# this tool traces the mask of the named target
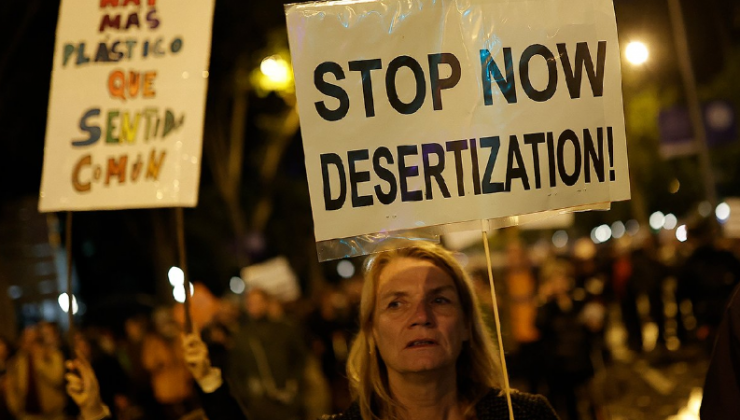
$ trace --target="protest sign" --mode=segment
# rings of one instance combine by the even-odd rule
[[[263,290],[272,296],[283,302],[297,299],[300,295],[300,289],[298,283],[298,279],[289,262],[283,255],[260,263],[251,265],[242,269],[241,274],[243,280],[248,288],[258,288]]]
[[[207,84],[213,1],[177,2],[154,0],[62,0],[56,37],[39,208],[42,212],[68,210],[114,209],[196,205],[199,181],[204,109]]]
[[[620,57],[613,6],[610,0],[450,0],[323,1],[285,7],[317,241],[471,221],[509,217],[629,199],[629,180],[621,94]]]

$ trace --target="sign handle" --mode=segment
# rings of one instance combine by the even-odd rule
[[[193,327],[190,308],[190,285],[187,267],[187,262],[185,246],[184,221],[183,208],[180,207],[175,208],[176,218],[176,226],[178,241],[179,264],[183,274],[183,285],[185,292],[184,306],[185,322],[185,330],[188,334],[193,332]]]
[[[492,303],[494,314],[500,359],[503,372],[504,386],[508,407],[510,420],[515,420],[513,410],[511,396],[511,392],[507,367],[504,353],[501,330],[501,326],[495,289],[492,272],[492,267],[488,242],[487,227],[485,221],[482,219],[482,238],[484,246],[487,264],[489,282],[491,291]]]
[[[66,255],[66,288],[68,299],[68,308],[67,312],[68,318],[68,342],[70,353],[70,357],[75,358],[74,343],[75,335],[74,312],[74,298],[72,286],[72,221],[73,211],[67,211],[66,224],[66,235],[65,239]]]

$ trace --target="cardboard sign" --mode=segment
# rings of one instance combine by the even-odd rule
[[[182,2],[159,0],[62,0],[56,36],[39,211],[114,209],[196,205],[199,181],[204,110],[207,85],[213,0]]]
[[[621,92],[620,57],[613,6],[610,0],[450,0],[386,0],[319,2],[285,7],[317,241],[482,219],[491,219],[629,199],[629,180]]]
[[[245,282],[248,288],[260,288],[272,296],[283,302],[296,300],[300,295],[300,290],[297,277],[286,258],[281,256],[260,263],[246,267],[241,270],[241,275]]]

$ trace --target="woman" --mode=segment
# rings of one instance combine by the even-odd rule
[[[360,310],[360,331],[352,346],[347,371],[354,402],[350,408],[333,418],[353,420],[460,420],[464,419],[495,420],[509,418],[506,398],[500,389],[500,372],[489,336],[484,328],[469,279],[452,255],[441,247],[425,243],[418,243],[411,247],[379,253],[368,260]],[[204,344],[196,335],[189,335],[184,340],[185,357],[196,380],[201,387],[204,407],[210,420],[246,418],[221,379],[220,371],[210,366]],[[512,391],[514,415],[517,420],[558,419],[544,397]],[[85,372],[82,376],[70,375],[70,395],[82,395],[87,388]],[[97,402],[83,401],[91,406],[100,406]],[[93,417],[82,417],[86,420],[99,420]]]

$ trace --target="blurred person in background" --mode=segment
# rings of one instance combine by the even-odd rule
[[[245,295],[246,317],[241,324],[228,358],[228,369],[226,373],[234,387],[233,391],[239,401],[255,419],[275,420],[303,419],[302,381],[306,360],[307,350],[303,342],[303,335],[292,325],[283,319],[282,310],[275,307],[280,305],[279,301],[260,288],[251,288]]]
[[[646,235],[638,247],[631,253],[631,275],[628,280],[626,297],[629,301],[629,307],[637,312],[631,316],[636,317],[637,327],[633,331],[629,330],[631,347],[636,352],[642,352],[646,343],[642,333],[643,317],[639,314],[637,304],[639,298],[645,298],[649,305],[646,315],[650,318],[644,321],[652,322],[657,325],[658,331],[656,342],[656,349],[661,350],[665,348],[665,328],[666,324],[665,311],[663,300],[663,286],[670,270],[661,263],[658,257],[658,250],[657,239],[652,235]]]
[[[632,351],[641,352],[642,334],[641,327],[641,323],[637,306],[637,301],[630,284],[630,280],[633,276],[632,254],[631,243],[627,237],[624,236],[616,241],[612,249],[610,296],[620,309],[621,319],[627,333],[627,345]]]
[[[40,332],[42,326],[27,327],[22,334],[20,348],[9,364],[7,376],[7,400],[10,411],[18,420],[53,420],[65,418],[65,409],[67,398],[64,392],[64,358],[55,341],[54,336],[53,326],[44,323],[45,332],[43,338]]]
[[[512,356],[512,375],[520,375],[526,380],[527,391],[537,393],[543,368],[541,361],[540,333],[536,327],[537,311],[537,282],[527,254],[527,248],[521,243],[516,241],[509,244],[506,249],[506,267],[504,271],[504,277],[508,293],[508,303],[512,337],[516,343],[516,350]],[[481,280],[488,282],[487,272]],[[490,288],[487,289],[490,297]],[[487,301],[492,300],[488,296]]]
[[[84,357],[90,364],[95,374],[99,379],[101,400],[109,407],[113,413],[113,419],[122,418],[121,414],[127,411],[131,407],[131,402],[127,394],[129,389],[128,380],[123,369],[116,358],[112,355],[105,352],[103,348],[100,344],[97,336],[89,331],[84,332],[77,332],[75,335],[75,355]]]
[[[537,316],[537,326],[541,333],[546,363],[546,374],[548,386],[548,397],[562,419],[573,420],[580,419],[579,401],[589,402],[590,415],[595,418],[594,406],[590,402],[586,387],[594,372],[591,360],[591,343],[589,326],[594,324],[594,317],[590,314],[585,301],[574,299],[573,292],[575,288],[574,272],[573,265],[563,259],[549,264],[541,271],[542,283],[540,290],[541,298],[544,303],[539,309]]]
[[[42,321],[37,324],[38,330],[41,342],[42,342],[43,346],[51,351],[60,351],[65,357],[70,354],[70,350],[68,347],[68,343],[63,342],[60,329],[57,323],[53,322]]]
[[[740,412],[740,284],[738,284],[733,291],[725,310],[724,316],[719,328],[710,363],[705,380],[700,415],[702,420],[735,420]]]
[[[208,346],[209,353],[212,357],[213,365],[225,371],[229,371],[228,366],[229,353],[233,350],[233,338],[230,331],[221,323],[212,322],[205,328],[201,332],[203,340]]]
[[[240,315],[239,300],[234,296],[233,298],[229,297],[222,297],[219,302],[219,309],[216,313],[212,322],[223,326],[231,336],[235,335],[239,329],[239,319]]]
[[[142,352],[144,340],[150,331],[150,322],[148,317],[142,314],[127,318],[124,323],[124,339],[120,341],[117,349],[118,361],[126,374],[128,383],[130,388],[128,394],[132,399],[132,404],[145,414],[147,418],[156,418],[152,415],[157,411],[155,398],[153,394],[151,377],[143,365]]]
[[[239,330],[239,319],[240,313],[238,301],[225,297],[221,297],[218,303],[218,309],[214,315],[210,323],[203,328],[201,332],[203,339],[207,345],[209,352],[212,356],[212,361],[215,366],[225,371],[229,371],[228,366],[229,354],[233,351],[234,345],[234,338],[237,334]]]
[[[10,360],[14,353],[12,342],[4,337],[0,337],[0,419],[7,419],[12,420],[13,418],[7,405],[7,390],[8,386],[7,381],[7,371],[10,361]]]
[[[147,334],[142,344],[142,363],[144,367],[150,374],[152,389],[156,400],[162,410],[161,418],[169,420],[175,420],[195,410],[197,406],[193,389],[192,378],[186,368],[181,349],[180,327],[174,320],[171,306],[156,309],[153,315],[154,332]]]
[[[723,317],[725,305],[734,287],[740,280],[740,261],[729,251],[716,247],[715,239],[718,234],[716,225],[710,220],[705,220],[689,229],[688,237],[694,250],[680,268],[678,275],[677,301],[690,300],[696,320],[696,338],[704,343],[708,352],[714,342],[715,333]]]
[[[349,307],[347,296],[334,287],[328,286],[320,294],[318,307],[307,316],[306,327],[313,354],[320,361],[322,373],[327,380],[330,386],[332,397],[331,412],[337,412],[342,411],[349,407],[351,400],[348,390],[348,382],[344,372],[349,351],[349,346],[354,328]]]

